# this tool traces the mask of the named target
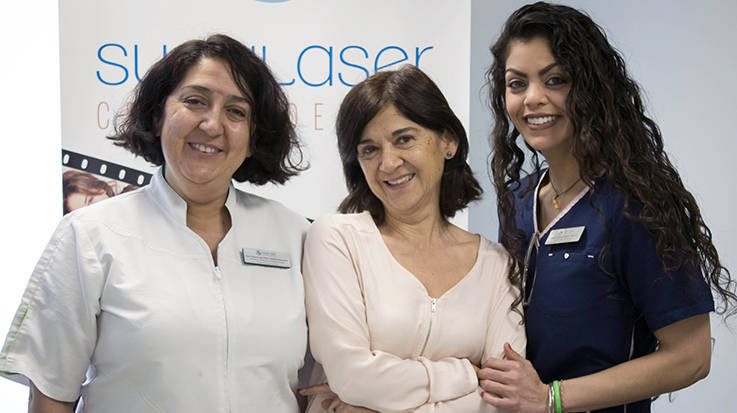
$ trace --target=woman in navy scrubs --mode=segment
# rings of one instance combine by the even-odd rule
[[[501,219],[500,240],[514,258],[513,270],[519,275],[528,338],[527,361],[507,345],[505,359],[491,359],[479,373],[486,402],[510,411],[564,411],[649,412],[651,397],[690,385],[708,375],[711,355],[709,313],[715,309],[711,289],[726,303],[720,310],[727,311],[737,298],[730,289],[730,275],[721,262],[693,196],[685,188],[663,149],[663,140],[656,124],[647,115],[636,83],[628,77],[622,57],[611,47],[601,29],[585,14],[566,6],[537,3],[520,8],[509,18],[492,50],[494,61],[489,73],[495,119],[492,168]],[[533,165],[533,172],[523,177],[522,167],[527,159]],[[519,146],[520,135],[530,153]]]

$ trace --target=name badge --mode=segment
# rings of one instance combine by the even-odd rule
[[[282,268],[290,268],[291,264],[289,256],[286,252],[273,251],[261,249],[247,248],[243,248],[241,252],[242,259],[244,264],[258,265],[262,266]]]
[[[552,230],[546,240],[544,245],[551,245],[575,242],[579,241],[585,229],[585,226],[580,226],[576,227],[572,227]]]

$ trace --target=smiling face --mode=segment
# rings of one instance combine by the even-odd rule
[[[566,113],[566,100],[571,87],[570,78],[564,69],[557,64],[546,39],[541,37],[535,37],[527,40],[515,39],[510,42],[508,48],[508,55],[505,65],[505,97],[506,109],[513,124],[531,147],[540,152],[548,159],[552,156],[569,156],[572,136],[572,125]]]
[[[366,125],[357,148],[357,154],[362,171],[371,191],[381,202],[387,215],[400,216],[436,210],[439,214],[440,185],[446,157],[453,157],[457,149],[456,140],[426,128],[408,119],[397,110],[395,106],[389,104],[381,109]]]
[[[165,160],[165,178],[174,190],[187,199],[196,198],[198,193],[226,193],[232,176],[250,154],[251,108],[247,98],[235,83],[228,66],[218,59],[203,58],[191,67],[181,82],[166,100],[160,125],[161,142]]]

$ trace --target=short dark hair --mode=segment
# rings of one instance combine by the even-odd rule
[[[336,120],[337,139],[347,187],[349,193],[339,206],[339,211],[343,213],[369,211],[376,222],[380,225],[384,220],[384,208],[380,201],[371,191],[360,167],[357,155],[357,147],[365,127],[383,107],[392,104],[406,118],[426,128],[438,133],[448,132],[458,145],[457,151],[452,158],[445,161],[444,171],[441,179],[440,212],[444,218],[451,217],[470,202],[479,198],[482,190],[466,161],[469,145],[464,127],[452,110],[439,88],[428,76],[415,66],[406,65],[395,71],[385,71],[379,72],[361,82],[352,88],[342,102]]]
[[[160,138],[157,133],[157,124],[162,118],[166,99],[176,88],[186,75],[187,71],[204,58],[213,58],[221,61],[227,65],[237,86],[250,101],[252,108],[252,125],[250,141],[252,156],[248,157],[232,176],[238,182],[246,181],[260,185],[269,182],[282,183],[302,170],[303,154],[289,115],[289,104],[284,92],[265,63],[247,47],[231,37],[221,34],[214,34],[203,40],[190,40],[176,47],[150,68],[135,89],[133,99],[125,113],[116,119],[115,134],[109,137],[117,145],[125,148],[155,165],[161,165],[165,163]]]

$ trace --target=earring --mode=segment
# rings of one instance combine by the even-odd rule
[[[451,151],[447,151],[449,152],[446,152],[446,156],[445,156],[448,160],[452,158],[454,155]]]

